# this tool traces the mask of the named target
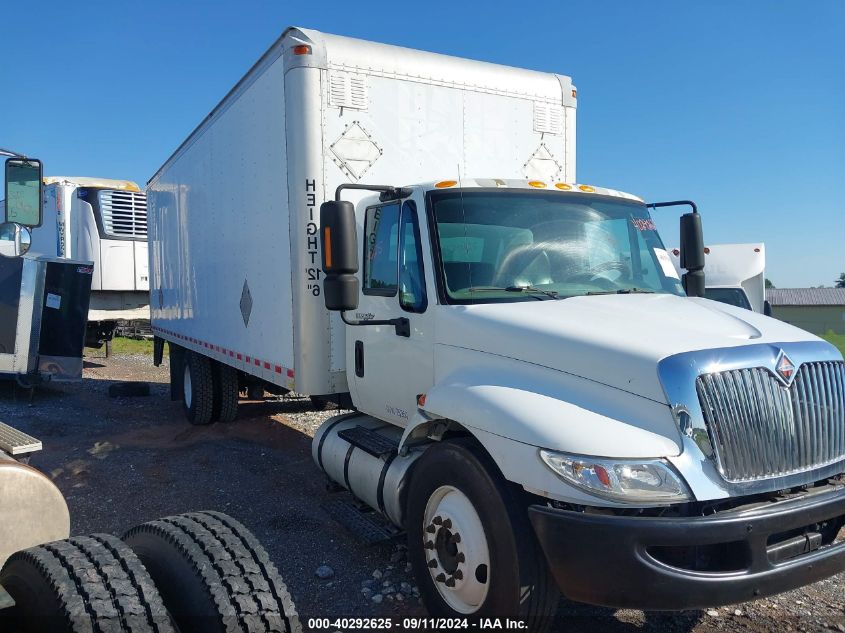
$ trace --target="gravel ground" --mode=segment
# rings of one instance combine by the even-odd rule
[[[416,597],[414,580],[407,568],[404,546],[398,543],[365,547],[324,513],[320,505],[332,497],[310,455],[310,440],[320,423],[337,411],[314,412],[307,398],[289,397],[241,403],[239,422],[191,428],[183,418],[180,403],[169,401],[168,367],[155,368],[147,356],[116,356],[106,359],[94,356],[85,359],[85,378],[81,383],[53,384],[38,389],[31,405],[27,394],[8,384],[0,385],[0,419],[34,435],[43,441],[44,450],[31,458],[32,465],[48,473],[66,496],[71,512],[73,534],[105,532],[119,535],[135,524],[171,514],[200,510],[225,511],[246,524],[264,544],[284,577],[304,622],[310,617],[421,616],[425,614]],[[664,613],[607,610],[563,602],[554,631],[651,631],[694,632],[845,631],[845,600],[841,575],[806,588],[756,602],[703,611]],[[151,396],[135,398],[109,398],[108,385],[123,380],[142,380],[151,383]]]

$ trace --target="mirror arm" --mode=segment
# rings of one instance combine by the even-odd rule
[[[693,201],[687,200],[680,200],[676,201],[672,201],[651,203],[645,204],[649,208],[657,208],[675,206],[680,206],[685,205],[691,207],[693,213],[698,214],[698,210],[696,205]]]
[[[411,195],[411,190],[407,188],[396,187],[387,185],[372,185],[345,183],[338,186],[335,193],[335,201],[341,201],[342,192],[344,189],[374,191],[381,192],[380,197],[381,202],[398,199]]]
[[[7,156],[15,158],[28,159],[26,155],[18,153],[8,149],[0,148],[0,155]]]
[[[406,337],[410,337],[410,322],[408,318],[402,317],[393,319],[381,320],[350,321],[346,318],[345,311],[340,311],[341,318],[344,323],[351,326],[385,325],[394,325],[396,335]]]

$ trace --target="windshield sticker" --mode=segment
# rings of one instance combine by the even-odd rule
[[[653,231],[657,229],[654,223],[651,218],[632,218],[632,222],[637,229],[641,231]]]
[[[654,247],[654,252],[665,276],[669,278],[680,279],[679,275],[672,262],[671,259],[666,250]]]

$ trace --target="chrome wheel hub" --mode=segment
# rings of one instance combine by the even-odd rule
[[[423,546],[428,570],[441,597],[456,611],[466,614],[474,613],[481,607],[488,593],[490,572],[489,549],[483,526],[477,512],[469,499],[459,490],[451,486],[440,486],[431,496],[426,506],[423,522]]]

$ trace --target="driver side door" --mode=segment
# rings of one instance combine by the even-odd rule
[[[376,205],[367,208],[364,217],[364,228],[361,294],[355,316],[358,321],[404,318],[408,320],[408,336],[401,335],[393,325],[367,325],[349,328],[347,340],[347,375],[354,383],[357,406],[361,411],[404,427],[416,409],[417,396],[429,389],[433,381],[433,320],[429,302],[424,243],[417,207],[413,199]]]

